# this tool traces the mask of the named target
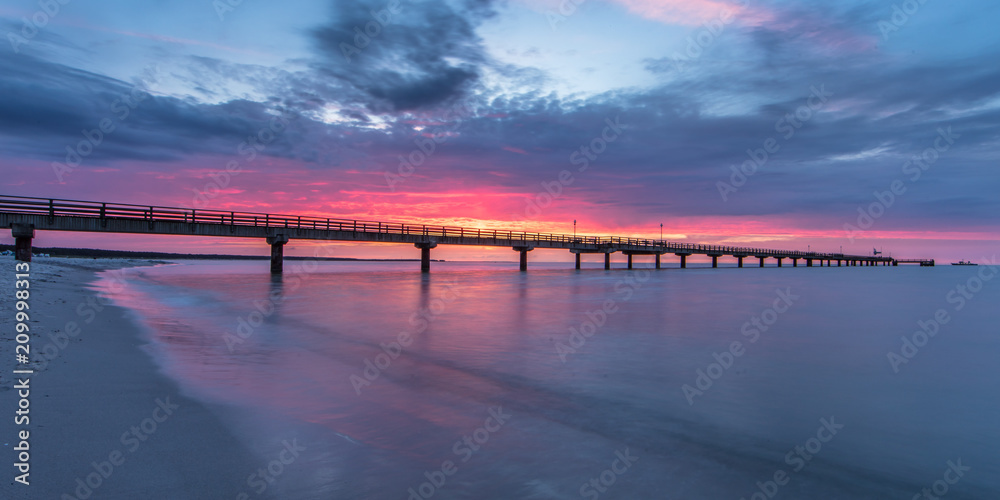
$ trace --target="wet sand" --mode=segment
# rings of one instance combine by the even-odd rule
[[[153,265],[149,260],[36,258],[30,269],[31,363],[16,368],[32,367],[35,371],[29,382],[30,486],[15,482],[17,434],[24,426],[12,425],[19,399],[12,372],[16,363],[14,349],[14,259],[0,256],[0,422],[0,462],[5,464],[0,482],[0,499],[210,499],[267,498],[247,486],[247,478],[262,465],[216,416],[229,410],[223,407],[209,407],[180,393],[177,384],[164,376],[144,349],[143,332],[122,308],[109,305],[85,285],[96,281],[96,271]]]

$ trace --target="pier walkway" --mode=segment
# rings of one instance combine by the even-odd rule
[[[766,259],[775,259],[779,268],[786,259],[796,268],[802,260],[806,267],[821,266],[884,266],[912,263],[934,266],[932,259],[895,260],[891,257],[852,255],[746,247],[676,243],[659,240],[610,236],[599,237],[503,230],[341,219],[320,217],[195,209],[11,196],[0,195],[0,227],[10,228],[15,239],[16,259],[27,261],[31,258],[31,242],[36,230],[153,234],[256,238],[264,240],[271,246],[271,273],[282,273],[283,247],[290,239],[375,242],[412,244],[421,251],[421,271],[430,270],[430,250],[439,245],[458,245],[508,247],[520,253],[520,269],[527,270],[527,254],[534,249],[564,249],[576,254],[576,269],[581,268],[581,254],[604,254],[604,269],[610,269],[610,255],[616,252],[626,254],[631,269],[634,256],[654,256],[656,269],[661,268],[661,255],[672,254],[680,257],[680,268],[687,268],[687,256],[704,255],[712,258],[712,267],[718,267],[719,257],[732,256],[742,268],[745,259],[754,258],[763,268]]]

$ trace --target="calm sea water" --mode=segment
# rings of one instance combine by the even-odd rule
[[[1000,279],[982,280],[977,273],[992,277],[991,267],[806,268],[574,271],[571,264],[534,264],[528,273],[517,272],[516,264],[434,263],[431,275],[420,275],[416,263],[286,263],[286,275],[272,280],[264,262],[204,262],[129,270],[126,288],[114,293],[106,279],[97,286],[133,312],[146,327],[151,357],[189,394],[212,408],[262,465],[272,465],[266,481],[252,471],[218,471],[247,478],[246,498],[434,499],[759,499],[910,499],[924,490],[947,488],[947,498],[1000,498]],[[282,454],[286,442],[305,449]]]

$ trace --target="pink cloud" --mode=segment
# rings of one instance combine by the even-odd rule
[[[773,19],[772,15],[763,8],[751,8],[746,1],[741,5],[730,1],[722,0],[610,0],[623,6],[631,12],[645,18],[669,24],[690,25],[698,25],[725,17],[732,18],[741,24],[758,25]]]
[[[623,6],[632,13],[648,19],[668,24],[695,26],[717,21],[761,28],[777,32],[797,33],[812,46],[831,51],[861,52],[873,49],[876,45],[876,38],[869,34],[860,34],[831,24],[828,20],[814,13],[773,9],[745,2],[735,2],[728,0],[608,0]]]

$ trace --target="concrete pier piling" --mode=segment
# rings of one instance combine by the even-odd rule
[[[11,224],[12,235],[15,240],[15,259],[19,261],[30,262],[32,255],[32,240],[34,236],[34,226],[29,224],[16,224]]]
[[[282,234],[266,237],[266,241],[271,247],[271,253],[270,272],[273,274],[282,274],[283,270],[283,247],[289,240],[288,236]]]
[[[513,250],[520,253],[519,259],[520,265],[520,271],[527,271],[527,253],[535,248],[534,247],[528,246],[514,246]]]
[[[419,242],[414,244],[415,247],[421,250],[421,272],[426,273],[430,271],[430,250],[438,245],[436,242]]]

